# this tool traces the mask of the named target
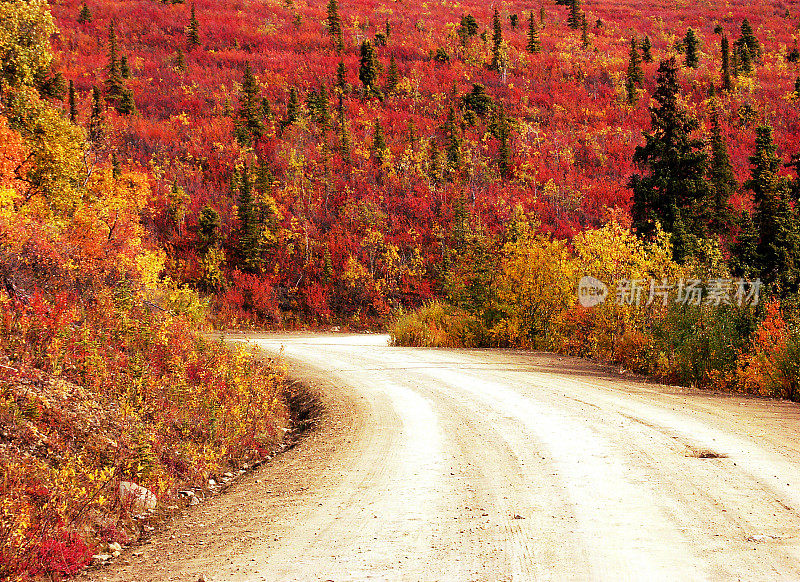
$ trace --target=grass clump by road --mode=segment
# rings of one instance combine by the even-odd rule
[[[390,331],[392,345],[427,347],[480,347],[488,345],[488,337],[484,326],[478,318],[457,307],[438,301],[434,301],[414,311],[400,316],[393,325]]]

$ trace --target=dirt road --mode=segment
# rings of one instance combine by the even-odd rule
[[[578,359],[511,351],[437,350],[387,347],[387,336],[271,335],[249,338],[270,354],[282,351],[293,372],[320,393],[327,412],[326,421],[297,446],[204,505],[158,537],[126,566],[94,575],[96,580],[188,580],[246,581],[321,580],[345,581],[656,580],[800,580],[800,407],[789,403],[721,396],[640,382]]]

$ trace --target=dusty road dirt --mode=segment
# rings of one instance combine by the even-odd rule
[[[318,581],[685,580],[800,580],[800,407],[791,403],[722,396],[640,382],[579,359],[513,351],[389,348],[386,335],[253,335],[247,339],[273,355],[282,350],[292,374],[308,383],[320,396],[326,410],[324,421],[295,447],[235,484],[228,492],[195,509],[144,546],[122,556],[128,562],[87,576],[96,581],[214,580],[219,581]]]

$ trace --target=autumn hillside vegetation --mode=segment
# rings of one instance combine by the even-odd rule
[[[695,240],[717,240],[726,259],[734,243],[746,242],[759,197],[745,187],[760,126],[770,126],[782,177],[797,175],[787,164],[797,152],[800,59],[797,10],[790,3],[717,0],[707,3],[616,0],[521,2],[353,0],[193,0],[66,0],[51,6],[61,32],[52,40],[59,70],[74,89],[51,102],[87,130],[98,159],[110,164],[115,159],[148,175],[153,196],[142,223],[166,252],[165,275],[208,296],[219,325],[289,327],[312,325],[380,326],[397,314],[444,296],[459,249],[458,224],[463,213],[482,235],[499,241],[517,209],[536,216],[539,230],[567,243],[583,230],[601,228],[613,215],[628,214],[638,237],[652,237],[656,225],[681,237],[672,243],[678,254],[692,254]],[[675,91],[663,94],[681,109],[667,108],[663,119],[680,129],[671,145],[682,161],[673,171],[649,108],[658,100],[661,63],[673,62]],[[93,132],[98,110],[105,114],[107,132]],[[651,187],[670,183],[663,193]]]
[[[148,178],[136,170],[98,163],[89,134],[105,130],[99,109],[90,133],[75,125],[51,100],[63,89],[63,79],[51,69],[50,34],[55,30],[47,3],[35,0],[0,2],[0,310],[0,580],[59,580],[78,572],[97,554],[107,552],[111,543],[127,544],[148,532],[163,513],[179,505],[179,490],[192,490],[200,497],[211,479],[261,460],[281,443],[287,423],[279,369],[255,364],[247,352],[232,352],[200,335],[207,309],[196,292],[160,276],[166,254],[153,243],[141,222],[152,195]],[[126,493],[131,483],[148,489],[153,497],[152,508],[138,505]]]
[[[589,230],[575,237],[569,244],[535,232],[537,225],[524,217],[511,225],[505,242],[476,239],[469,245],[487,246],[478,252],[485,262],[482,269],[472,258],[463,263],[458,283],[447,288],[447,299],[431,303],[398,317],[390,328],[394,345],[441,347],[513,347],[554,351],[618,364],[623,368],[673,383],[800,400],[800,329],[795,305],[782,306],[780,299],[762,290],[758,305],[753,303],[752,290],[744,280],[732,278],[724,263],[675,262],[671,236],[660,230],[652,243],[643,243],[629,227],[613,221],[601,228]],[[618,299],[631,289],[610,287],[605,302],[588,308],[579,302],[578,285],[584,275],[606,282],[641,281],[639,304]],[[655,287],[656,294],[651,301],[649,283],[683,282],[685,295],[693,281],[700,285],[694,290],[701,299],[676,302],[678,290]],[[729,302],[709,300],[711,285],[729,284]]]
[[[543,230],[539,217],[518,206],[503,230],[490,232],[458,203],[449,235],[453,249],[442,283],[448,304],[434,303],[398,318],[392,332],[394,343],[412,345],[473,345],[514,346],[551,350],[604,360],[672,382],[800,400],[800,163],[797,152],[787,157],[776,144],[774,127],[764,121],[754,128],[755,141],[745,164],[733,162],[721,126],[735,75],[749,78],[763,61],[763,49],[746,19],[733,50],[723,32],[721,85],[709,78],[707,93],[707,133],[695,109],[688,105],[683,79],[698,67],[697,39],[691,27],[679,44],[680,50],[659,62],[648,110],[649,122],[631,156],[635,170],[627,177],[633,200],[629,212],[609,212],[610,221],[565,238]],[[631,41],[627,73],[628,102],[633,106],[642,77],[641,63],[652,47]],[[453,322],[469,321],[471,325],[445,325],[432,313],[458,313]],[[796,103],[799,91],[787,97]],[[785,54],[788,63],[798,59]],[[747,171],[741,184],[736,178]]]

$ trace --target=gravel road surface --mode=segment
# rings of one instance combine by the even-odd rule
[[[199,506],[118,565],[89,575],[93,580],[197,580],[201,575],[208,581],[333,581],[724,580],[800,580],[800,407],[791,403],[718,395],[648,383],[580,359],[508,350],[444,350],[388,347],[384,335],[290,334],[242,337],[272,355],[282,354],[292,375],[318,393],[324,412],[319,424],[293,448],[237,482],[228,492]]]

